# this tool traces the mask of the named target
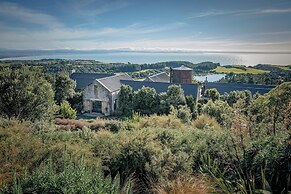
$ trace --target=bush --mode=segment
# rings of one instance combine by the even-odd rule
[[[187,124],[191,123],[192,115],[190,109],[186,106],[179,106],[177,116],[177,118],[182,119],[180,120],[184,123],[188,123]]]
[[[54,163],[50,160],[44,163],[43,164],[41,169],[35,169],[31,176],[26,173],[24,177],[19,179],[15,177],[14,185],[5,189],[2,193],[44,193],[42,194],[51,193],[85,193],[95,193],[106,194],[110,193],[114,194],[117,193],[121,193],[122,190],[120,184],[120,180],[118,175],[113,179],[110,177],[105,177],[101,168],[97,166],[93,169],[86,166],[85,162],[81,158],[80,162],[75,163],[69,158],[67,159],[65,158],[61,166],[56,171],[54,168]],[[128,193],[131,193],[131,185],[129,184],[122,189]]]
[[[38,137],[33,136],[33,130],[29,127],[29,123],[23,123],[12,121],[8,126],[4,128],[0,127],[0,167],[1,165],[0,172],[0,182],[11,182],[12,178],[13,172],[19,173],[23,173],[25,167],[30,170],[40,163],[43,157],[48,154],[48,150]]]
[[[218,122],[220,124],[225,127],[229,128],[230,127],[233,113],[233,109],[225,102],[218,100],[214,102],[210,100],[208,103],[203,106],[202,113],[203,113],[215,118]]]
[[[60,106],[59,109],[59,115],[63,118],[75,119],[76,117],[76,113],[77,113],[71,106],[68,101],[63,101]]]
[[[254,141],[247,149],[246,154],[242,161],[242,164],[244,172],[250,171],[248,172],[256,177],[257,185],[258,187],[262,188],[263,185],[259,184],[265,181],[267,182],[274,193],[281,193],[287,191],[291,189],[290,185],[291,175],[290,176],[291,169],[290,162],[291,150],[291,146],[290,141],[288,144],[289,138],[286,132],[275,137],[264,137]],[[265,179],[266,180],[262,180],[261,174],[263,170]]]
[[[200,116],[194,121],[192,123],[193,126],[199,129],[212,129],[221,130],[221,126],[219,124],[215,119],[216,118],[210,117],[207,115],[202,115]]]
[[[7,69],[3,71],[0,71],[0,89],[1,93],[0,98],[0,114],[9,118],[15,118],[34,121],[39,120],[48,120],[52,119],[55,112],[54,93],[52,86],[44,77],[44,75],[37,71],[30,69],[24,68],[13,70]]]
[[[169,180],[173,179],[177,173],[186,173],[191,174],[192,172],[199,171],[200,155],[203,153],[207,153],[217,158],[221,161],[221,166],[226,166],[231,162],[230,154],[234,154],[233,149],[228,146],[230,142],[229,136],[222,131],[203,131],[192,129],[182,128],[178,130],[174,129],[146,128],[140,130],[136,129],[131,131],[120,131],[117,133],[111,133],[107,131],[99,131],[94,143],[94,152],[96,156],[101,158],[106,169],[114,175],[118,173],[121,175],[121,180],[125,180],[129,176],[133,175],[137,182],[149,189],[150,180],[154,180],[157,182]]]

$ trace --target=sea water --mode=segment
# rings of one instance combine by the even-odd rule
[[[136,52],[111,52],[106,53],[101,53],[91,54],[85,53],[63,54],[57,55],[59,54],[24,57],[18,57],[3,59],[5,60],[9,59],[24,60],[54,59],[70,59],[93,60],[105,62],[109,62],[116,63],[114,62],[131,63],[143,64],[146,63],[153,63],[169,61],[188,61],[194,63],[198,63],[208,61],[216,63],[220,63],[222,65],[240,65],[253,66],[257,64],[287,65],[291,64],[291,54],[287,54],[253,53],[158,53]]]

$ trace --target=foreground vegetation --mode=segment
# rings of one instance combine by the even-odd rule
[[[0,167],[0,193],[7,193],[199,193],[286,193],[290,192],[291,120],[291,82],[285,82],[264,95],[253,95],[248,91],[235,91],[221,95],[214,89],[206,91],[207,100],[196,101],[190,96],[185,96],[181,87],[172,85],[166,93],[159,94],[152,88],[143,88],[135,92],[128,86],[122,86],[119,98],[118,120],[103,119],[85,120],[75,120],[76,112],[72,107],[79,104],[80,97],[74,90],[74,83],[65,74],[51,75],[27,68],[14,70],[8,68],[0,72]]]
[[[0,171],[1,193],[49,193],[53,191],[57,193],[183,193],[258,193],[266,192],[277,193],[288,193],[290,189],[290,111],[291,107],[290,98],[290,83],[286,83],[265,95],[253,98],[241,92],[224,96],[210,95],[211,100],[202,106],[199,116],[190,122],[183,122],[173,110],[168,116],[155,114],[144,116],[134,113],[130,119],[120,120],[105,120],[101,119],[93,120],[54,119],[54,123],[20,121],[13,119],[0,118],[0,163],[2,167]]]
[[[214,120],[204,114],[190,124],[184,124],[178,119],[172,116],[159,116],[141,117],[137,115],[131,120],[116,122],[112,121],[96,120],[95,124],[103,127],[93,130],[86,126],[82,126],[68,131],[60,126],[47,123],[32,123],[1,119],[0,131],[1,143],[0,177],[3,193],[48,193],[52,191],[64,193],[113,193],[117,192],[170,193],[179,186],[180,193],[183,193],[183,189],[189,192],[195,191],[194,187],[202,189],[203,193],[232,193],[236,192],[245,193],[257,192],[264,190],[275,193],[286,193],[290,184],[290,134],[286,131],[278,131],[276,135],[272,135],[265,131],[254,132],[251,136],[238,125],[230,130],[225,130]],[[116,132],[111,125],[118,126]],[[112,124],[103,126],[104,121]],[[93,123],[84,119],[83,123]],[[60,120],[59,123],[68,121]]]

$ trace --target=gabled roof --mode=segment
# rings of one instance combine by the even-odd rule
[[[148,76],[148,80],[155,82],[170,82],[170,78],[168,74],[165,72],[161,72],[163,73],[160,73],[153,75],[149,77]]]
[[[187,67],[183,65],[182,66],[174,68],[171,69],[175,70],[194,70],[192,69]]]
[[[155,89],[157,93],[166,92],[167,92],[169,86],[172,85],[181,85],[182,89],[184,90],[184,94],[187,95],[191,95],[195,98],[197,98],[198,90],[198,84],[177,84],[173,83],[157,82],[142,81],[126,80],[121,80],[121,83],[124,84],[131,86],[134,89],[132,90],[137,90],[143,87],[143,86],[148,87],[154,88]]]
[[[219,93],[223,95],[226,91],[228,93],[232,91],[239,90],[239,91],[248,90],[253,94],[257,93],[258,92],[260,94],[264,94],[268,92],[272,89],[276,87],[276,86],[267,85],[251,84],[247,84],[229,83],[224,83],[210,82],[206,82],[205,85],[205,90],[208,89],[215,88],[217,89]]]
[[[70,75],[71,79],[72,79],[76,81],[76,89],[82,89],[84,88],[93,82],[94,80],[106,77],[112,76],[115,74],[99,73],[74,73]]]
[[[98,82],[102,85],[110,92],[112,92],[120,90],[121,86],[121,82],[119,81],[124,80],[133,80],[128,74],[124,73],[125,74],[119,74],[112,76],[99,79],[95,80]]]

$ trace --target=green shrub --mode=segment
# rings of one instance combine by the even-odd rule
[[[71,106],[68,101],[63,101],[60,106],[59,109],[59,115],[63,118],[75,119],[76,117],[76,113],[77,113]]]
[[[233,109],[225,102],[218,100],[214,102],[210,100],[208,103],[203,106],[202,113],[207,114],[210,116],[215,118],[218,122],[220,124],[225,127],[229,128],[230,127],[233,113]]]
[[[242,161],[242,164],[244,172],[248,171],[256,177],[257,182],[261,183],[262,181],[261,172],[263,168],[265,179],[274,193],[282,193],[283,191],[287,191],[291,189],[290,185],[291,175],[290,176],[291,168],[290,164],[291,150],[291,145],[288,141],[289,138],[287,133],[282,133],[275,137],[269,136],[261,137],[260,139],[253,141],[246,151],[246,154]],[[257,185],[262,188],[261,184]]]
[[[177,118],[182,119],[180,120],[184,123],[190,124],[191,122],[192,117],[191,110],[186,106],[180,106],[178,107]]]
[[[122,189],[120,185],[120,179],[118,175],[113,179],[109,176],[105,177],[101,168],[102,167],[88,168],[82,158],[78,163],[74,163],[70,158],[65,158],[63,162],[58,169],[55,169],[52,160],[47,161],[42,165],[41,169],[35,169],[31,176],[26,172],[24,177],[20,178],[21,179],[15,177],[14,183],[11,187],[7,187],[2,193],[44,193],[42,194],[51,193],[85,193],[95,193],[106,194],[110,193],[114,194],[117,193],[121,193],[121,191],[126,191],[123,193],[131,193],[131,186],[132,185],[128,184]]]
[[[34,69],[24,68],[17,68],[15,69],[5,69],[0,71],[0,89],[1,93],[0,98],[0,114],[9,118],[16,118],[20,119],[33,121],[40,120],[48,120],[52,119],[55,112],[54,93],[52,86],[45,78],[45,75]]]
[[[234,154],[233,149],[229,148],[230,140],[228,134],[222,131],[215,131],[209,130],[203,131],[195,129],[184,128],[178,130],[176,129],[170,129],[152,128],[148,127],[143,129],[135,129],[131,131],[120,131],[117,133],[111,133],[107,131],[98,131],[94,144],[94,152],[96,156],[101,158],[106,169],[113,174],[119,173],[122,181],[133,174],[134,178],[143,185],[148,185],[149,184],[148,180],[164,181],[173,179],[177,173],[186,173],[191,174],[192,172],[199,171],[200,155],[204,153],[208,153],[221,160],[221,166],[226,166],[231,161],[231,157],[228,155]]]

